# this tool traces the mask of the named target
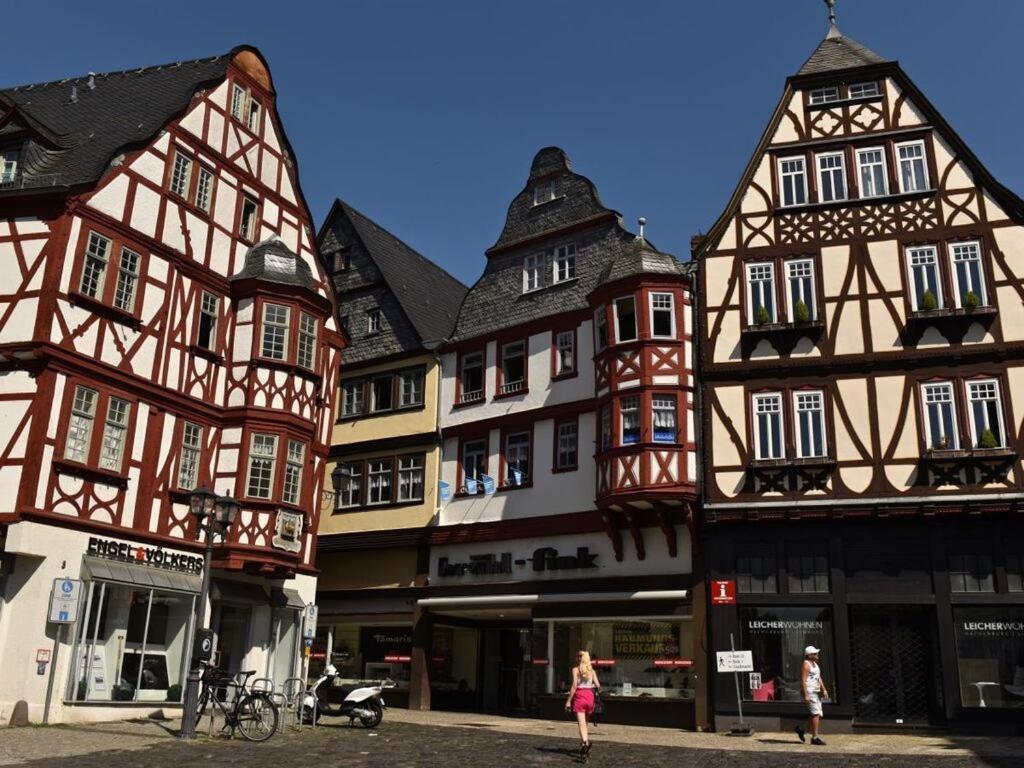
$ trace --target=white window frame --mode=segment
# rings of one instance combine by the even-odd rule
[[[270,433],[253,432],[250,438],[246,487],[246,496],[252,498],[269,499],[273,497],[277,463],[278,435]],[[266,481],[267,488],[265,494],[252,492],[261,490],[259,486],[254,487],[253,482],[257,462],[262,465],[258,472],[262,475],[265,470],[268,474]],[[257,452],[257,441],[265,448]],[[269,450],[264,449],[269,446]]]
[[[554,200],[557,196],[555,180],[550,180],[545,182],[541,182],[535,185],[533,191],[533,205],[538,206]]]
[[[243,238],[249,241],[254,241],[257,233],[259,224],[260,206],[259,201],[247,194],[242,195],[241,209],[239,221],[239,235]],[[251,216],[246,216],[246,209],[251,205]]]
[[[264,302],[262,306],[262,321],[260,350],[261,356],[267,359],[282,361],[287,360],[289,349],[291,310],[289,306],[272,302]],[[275,338],[280,333],[281,352],[279,357],[274,351],[273,346],[275,346],[274,339],[267,335],[269,329],[275,329],[272,334]],[[277,318],[268,319],[268,311],[272,309],[284,309],[284,320],[282,321]],[[270,340],[271,347],[267,347]]]
[[[341,396],[342,398],[341,409],[343,417],[357,416],[363,414],[365,409],[365,380],[360,379],[352,381],[343,381],[341,385]]]
[[[860,199],[870,199],[887,196],[889,192],[888,168],[886,151],[884,146],[877,146],[856,149],[856,153],[859,195]],[[864,182],[864,170],[867,166],[872,168],[881,165],[882,191],[875,191],[871,194],[866,194]],[[869,153],[879,152],[881,156],[880,161],[867,163],[863,162],[863,157]],[[872,182],[874,177],[872,173]]]
[[[170,192],[182,198],[187,199],[190,187],[192,174],[195,161],[186,153],[176,147],[170,182]]]
[[[395,410],[395,387],[394,376],[390,374],[380,374],[368,377],[369,385],[369,414],[383,413]],[[389,400],[386,407],[378,407],[377,396],[377,383],[387,381],[387,386],[386,391],[389,392]]]
[[[636,445],[641,443],[643,439],[643,427],[641,415],[641,397],[638,395],[629,395],[631,396],[622,397],[619,402],[620,428],[620,445]],[[626,416],[628,412],[636,420],[636,431],[637,437],[635,441],[630,442],[626,442]],[[625,406],[629,404],[628,408]]]
[[[579,464],[579,451],[578,440],[579,434],[578,421],[574,420],[557,423],[556,431],[557,441],[555,460],[555,468],[561,470],[577,468]],[[566,460],[571,455],[572,461]]]
[[[755,452],[755,457],[759,460],[775,460],[785,458],[786,453],[785,434],[785,418],[783,406],[783,397],[781,392],[765,392],[752,394],[753,412],[753,425]],[[777,425],[779,440],[779,456],[766,455],[766,446],[761,444],[759,422],[758,424],[759,415],[773,413],[777,414]],[[773,401],[776,406],[774,410],[761,410],[761,403]],[[770,444],[774,433],[767,438]]]
[[[391,503],[394,491],[393,484],[394,458],[384,457],[367,460],[367,506],[377,506]],[[386,483],[387,493],[386,498],[382,497],[382,493]],[[380,469],[374,470],[375,465],[379,467],[386,465],[386,471]],[[378,482],[375,488],[374,482]],[[374,495],[378,497],[375,501]]]
[[[677,336],[675,305],[674,300],[675,294],[671,292],[651,292],[649,295],[649,317],[651,333],[651,338],[664,339],[675,339]],[[661,312],[668,311],[670,322],[670,331],[668,335],[662,335],[655,333],[655,322],[654,320],[656,311]],[[668,299],[668,306],[655,307],[656,301]]]
[[[374,307],[367,310],[367,334],[372,335],[381,332],[382,326],[382,314],[379,307]]]
[[[571,329],[556,332],[555,337],[555,375],[560,376],[572,373],[576,371],[575,350],[575,330]],[[567,353],[567,363],[563,353]],[[563,342],[567,339],[567,343]]]
[[[213,192],[216,178],[214,172],[200,163],[195,195],[195,206],[208,214],[212,210],[213,198]]]
[[[506,477],[502,479],[508,486],[512,484],[511,469],[517,469],[523,473],[522,482],[525,484],[530,482],[532,478],[532,433],[528,430],[513,431],[505,434],[503,450]],[[517,461],[513,463],[511,449],[515,448]],[[525,462],[526,468],[524,472],[522,466]]]
[[[809,200],[807,170],[806,165],[806,157],[802,155],[796,155],[777,158],[777,166],[779,190],[779,199],[781,207],[794,207],[807,205]],[[797,187],[794,181],[793,188],[794,197],[792,201],[786,202],[786,180],[790,178],[796,179],[798,176],[800,180],[803,200],[799,202],[796,198]],[[799,162],[800,166],[800,171],[784,171],[784,163]]]
[[[607,348],[611,342],[608,326],[606,307],[602,306],[594,312],[594,341],[596,353]],[[604,331],[604,343],[602,343],[601,334],[602,328]]]
[[[260,122],[262,114],[262,103],[257,99],[253,98],[250,93],[248,99],[248,103],[246,111],[245,123],[247,128],[254,134],[258,134],[260,126]]]
[[[544,254],[532,254],[524,257],[523,266],[523,293],[538,290],[544,287],[543,282],[543,271]]]
[[[861,81],[863,82],[851,83],[848,88],[848,94],[850,99],[859,99],[880,96],[881,92],[878,81]],[[859,89],[863,92],[854,95],[854,89]]]
[[[410,408],[424,405],[425,389],[425,371],[421,368],[411,368],[399,372],[399,408]],[[407,401],[407,392],[411,396]]]
[[[217,349],[217,333],[219,322],[219,312],[220,298],[216,294],[202,289],[200,296],[200,308],[196,339],[197,347],[213,351]],[[207,346],[202,344],[201,334],[203,317],[211,318],[209,328],[209,337]]]
[[[471,466],[473,467],[473,477],[469,476],[466,471],[468,457],[480,457],[479,465],[485,468],[488,456],[488,441],[483,438],[476,438],[462,442],[461,459],[461,468],[463,475],[463,483],[467,479],[471,479],[479,481],[486,472],[483,468],[477,476],[477,466],[478,462],[474,461]],[[479,449],[475,448],[479,445]]]
[[[845,166],[845,152],[841,151],[823,152],[815,155],[815,160],[818,182],[819,202],[840,202],[848,199],[848,189]],[[830,177],[833,189],[833,197],[826,200],[824,196],[826,174]],[[822,161],[835,159],[839,158],[839,165],[836,167],[822,168]],[[837,190],[835,182],[836,171],[840,179],[840,183]]]
[[[927,266],[926,262],[915,263],[916,260],[930,254],[931,264],[934,268],[935,280],[935,293],[937,308],[941,309],[944,305],[944,300],[941,269],[937,247],[932,245],[925,246],[911,246],[906,248],[905,256],[911,304],[913,311],[921,311],[916,290],[915,269]]]
[[[952,242],[947,244],[951,279],[953,286],[954,298],[957,308],[965,308],[965,301],[967,293],[961,294],[958,272],[958,264],[970,261],[977,262],[980,285],[973,285],[968,286],[967,292],[974,292],[978,297],[980,306],[988,306],[987,284],[982,253],[981,242],[977,240]],[[967,271],[968,282],[974,282]],[[961,255],[968,256],[967,258],[961,258]]]
[[[959,431],[957,421],[957,408],[953,385],[950,381],[923,382],[920,387],[923,414],[924,430],[926,441],[926,449],[935,450],[939,437],[946,436],[950,437],[950,442],[944,450],[958,450],[960,445]],[[949,403],[950,421],[948,432],[941,436],[932,434],[930,412],[930,406],[934,405],[938,407],[941,415],[941,405]]]
[[[99,467],[104,470],[121,473],[131,416],[131,402],[123,398],[111,396],[108,400],[101,445],[100,450]]]
[[[972,442],[972,447],[978,448],[981,433],[985,428],[992,429],[997,441],[997,447],[1005,447],[1007,443],[1007,437],[1005,429],[1000,381],[994,378],[974,379],[965,381],[965,391]],[[986,424],[979,427],[975,420],[974,407],[975,402],[995,402],[996,429],[988,422],[989,414],[985,414]],[[994,396],[979,398],[974,397],[974,390],[978,387],[991,387]]]
[[[396,498],[398,502],[418,502],[423,500],[425,484],[425,462],[423,454],[409,454],[398,457],[397,482],[397,494]],[[417,483],[418,476],[419,494],[412,494],[412,491]]]
[[[639,329],[638,302],[635,294],[632,294],[614,299],[613,304],[613,315],[615,331],[615,339],[616,343],[625,343],[637,341],[639,338]],[[633,306],[634,322],[634,337],[626,339],[622,337],[619,315],[619,306],[620,302],[632,302]]]
[[[817,305],[815,264],[814,259],[808,258],[804,259],[793,259],[785,262],[787,311],[789,322],[796,323],[795,310],[796,305],[793,299],[793,287],[795,281],[799,287],[799,295],[798,300],[802,300],[809,309],[810,321],[813,322],[817,320],[818,309]],[[809,275],[793,275],[794,269],[809,268]],[[803,279],[810,279],[809,295],[805,295]]]
[[[118,265],[116,283],[114,290],[113,301],[114,307],[128,313],[134,312],[141,272],[142,262],[142,255],[136,251],[122,246]]]
[[[64,459],[84,464],[88,463],[91,450],[91,445],[97,407],[100,397],[99,392],[91,388],[80,385],[76,385],[71,407],[71,412],[67,434],[65,441]]]
[[[7,147],[0,150],[0,184],[12,184],[17,181],[21,155],[21,147]]]
[[[231,109],[231,113],[234,118],[241,121],[245,118],[246,112],[245,106],[248,95],[248,90],[237,82],[233,83]]]
[[[925,142],[921,140],[896,143],[895,149],[897,164],[897,177],[901,193],[907,193],[925,191],[929,189],[930,182]],[[913,170],[913,161],[920,159],[923,179],[917,180],[917,172],[912,170],[915,181],[919,181],[921,185],[917,185],[912,189],[907,189],[904,180],[903,167],[905,162],[910,164]],[[902,149],[910,147],[919,148],[921,153],[920,158],[902,158]]]
[[[284,503],[298,505],[301,497],[303,468],[305,461],[305,446],[300,440],[288,439],[286,450],[285,472],[282,493],[282,499]]]
[[[499,363],[501,374],[501,381],[500,394],[507,394],[522,391],[525,387],[527,382],[529,361],[526,342],[521,340],[501,344],[499,349],[500,355]],[[510,380],[506,372],[506,361],[514,359],[520,357],[522,361],[522,373],[520,379]],[[518,353],[514,352],[518,348]]]
[[[363,470],[364,462],[360,461],[346,462],[341,463],[341,483],[338,491],[337,508],[342,509],[356,508],[362,505],[363,479]],[[352,473],[352,469],[357,470]]]
[[[318,334],[318,323],[315,316],[300,311],[299,316],[298,339],[296,354],[296,361],[299,366],[313,371],[316,366],[317,340]]]
[[[461,402],[468,402],[482,399],[486,388],[486,361],[484,352],[471,352],[463,355],[459,362],[460,396]],[[478,389],[474,390],[467,390],[465,387],[465,374],[467,367],[471,368],[480,367],[480,385]],[[467,400],[467,395],[472,395],[473,397]],[[479,397],[474,396],[479,392]],[[471,363],[467,366],[467,361]]]
[[[840,101],[840,95],[838,86],[824,86],[810,90],[808,93],[808,103],[813,106],[831,103]]]
[[[651,397],[651,420],[652,427],[651,440],[656,443],[667,444],[673,444],[678,443],[679,427],[678,399],[675,395],[655,393]],[[659,439],[657,435],[658,431],[657,420],[658,413],[671,413],[671,418],[673,425],[673,437],[669,440]]]
[[[197,486],[201,461],[204,432],[204,428],[200,425],[185,420],[182,431],[182,443],[179,455],[179,462],[177,482],[177,487],[184,490],[194,490]]]
[[[761,306],[765,306],[763,299],[766,285],[771,301],[771,309],[768,322],[770,324],[778,322],[777,293],[775,283],[775,263],[768,261],[755,261],[746,264],[747,299],[748,309],[748,325],[753,326],[760,325],[754,303],[755,289],[755,283],[758,287],[757,292],[762,298]],[[760,276],[754,277],[755,270],[760,270],[763,268],[767,269],[767,277]]]
[[[576,265],[576,247],[575,243],[568,243],[554,249],[554,256],[552,260],[552,266],[553,284],[557,284],[577,278]]]
[[[79,291],[84,295],[98,300],[102,299],[104,290],[106,274],[109,266],[113,244],[111,239],[94,231],[90,231],[85,253],[83,268],[79,283]],[[87,281],[94,282],[95,288],[91,291],[86,287]]]
[[[797,458],[822,458],[828,456],[828,439],[825,415],[825,398],[823,390],[799,390],[792,393],[794,414]],[[816,419],[821,435],[821,453],[815,453],[812,446],[804,444],[801,421],[801,413],[816,414]],[[817,403],[817,408],[807,407],[815,398]]]

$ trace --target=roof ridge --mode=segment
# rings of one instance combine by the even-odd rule
[[[214,56],[200,57],[144,67],[139,67],[99,73],[92,73],[55,80],[2,87],[0,92],[9,92],[22,93],[33,90],[77,84],[88,81],[88,77],[105,78],[124,75],[141,75],[172,68],[179,68],[185,65],[191,65],[215,62],[230,54],[219,54]]]

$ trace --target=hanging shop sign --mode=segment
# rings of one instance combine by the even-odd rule
[[[116,561],[126,562],[175,570],[190,573],[201,573],[203,568],[203,557],[167,550],[161,547],[156,547],[97,537],[89,537],[87,551],[88,555]]]
[[[546,572],[597,569],[598,554],[590,552],[588,546],[577,547],[575,554],[563,555],[555,547],[543,547],[536,549],[526,557],[513,557],[512,552],[475,554],[469,556],[463,561],[452,561],[446,556],[438,558],[438,575],[442,577],[451,577],[469,575],[491,575],[500,574],[511,575],[518,570],[531,571],[538,574]]]

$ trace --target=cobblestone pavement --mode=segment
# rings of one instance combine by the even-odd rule
[[[236,766],[247,768],[308,768],[312,765],[369,768],[448,768],[461,765],[566,767],[577,765],[572,724],[466,715],[392,711],[376,732],[334,723],[281,734],[261,745],[215,737],[184,745],[171,738],[175,723],[124,723],[43,728],[0,729],[0,764],[45,768],[72,765],[76,768],[178,768]],[[1024,768],[1024,741],[1012,739],[935,739],[921,745],[913,737],[833,737],[825,749],[799,745],[786,735],[766,734],[743,740],[712,734],[683,734],[669,730],[600,726],[594,737],[592,768],[643,766],[654,768],[884,768]],[[853,739],[862,741],[857,752],[850,751]]]

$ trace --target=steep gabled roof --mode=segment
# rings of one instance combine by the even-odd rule
[[[336,199],[325,223],[326,228],[338,212],[347,217],[388,286],[424,344],[447,339],[451,333],[459,310],[468,288],[447,272],[388,231],[341,199]]]
[[[679,276],[688,275],[692,270],[690,263],[681,263],[672,255],[659,251],[641,235],[637,235],[631,243],[611,262],[601,280],[601,285],[615,282],[628,277],[647,275],[674,275]]]
[[[10,87],[0,90],[0,102],[13,106],[36,131],[38,140],[29,140],[28,150],[37,161],[25,166],[23,186],[31,188],[66,188],[98,181],[117,154],[151,141],[166,124],[186,109],[194,93],[203,86],[224,78],[228,66],[239,47],[224,55],[126,71],[98,74],[52,82]]]
[[[841,34],[833,24],[828,34],[798,71],[796,75],[807,75],[849,69],[872,64],[883,63],[888,61],[856,41]]]

